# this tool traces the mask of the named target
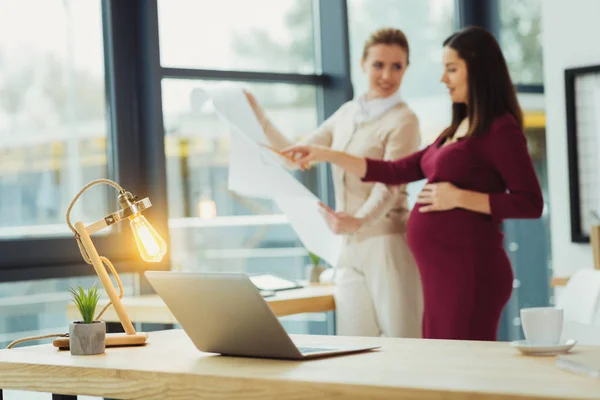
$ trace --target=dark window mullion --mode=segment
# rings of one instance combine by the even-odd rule
[[[144,8],[156,3],[152,1],[133,0],[125,2],[114,0],[103,0],[102,5],[105,48],[105,63],[107,95],[107,111],[109,130],[110,155],[109,160],[109,177],[115,180],[125,189],[140,197],[150,197],[153,207],[148,211],[161,207],[160,199],[148,190],[149,185],[143,155],[153,139],[143,130],[143,115],[141,102],[145,99],[140,92],[143,83],[138,81],[144,77],[143,69],[148,67],[141,58],[142,49],[147,38],[140,34]],[[127,260],[138,265],[139,269],[147,268],[147,264],[141,262],[127,222],[123,222],[117,226],[119,234],[113,234],[108,237],[113,248],[110,252],[101,253],[115,262]],[[116,197],[110,200],[116,206]],[[120,255],[115,254],[115,249],[119,249]],[[151,220],[154,226],[157,221]]]
[[[544,86],[542,85],[530,84],[516,84],[515,87],[518,93],[524,93],[543,94],[544,92]]]
[[[499,40],[500,25],[499,4],[499,0],[456,0],[455,6],[458,11],[457,26],[458,29],[468,26],[474,25],[483,27],[489,31]]]
[[[457,30],[469,26],[474,25],[483,27],[489,31],[500,41],[500,32],[501,28],[500,13],[500,7],[503,5],[497,0],[455,0],[455,8],[457,11],[457,16],[455,26]],[[524,84],[516,83],[515,88],[520,93],[544,93],[544,84]]]
[[[113,171],[110,176],[118,182],[122,187],[140,197],[149,197],[153,205],[145,214],[168,244],[165,161],[164,146],[164,131],[162,123],[162,115],[158,50],[157,0],[102,0],[106,44],[105,48],[106,70],[109,77],[107,84],[107,101],[110,112],[109,116]],[[159,265],[141,262],[129,228],[123,222],[119,227],[123,233],[115,245],[128,255],[128,259],[138,265],[138,272],[150,268],[168,268],[169,258],[168,254]]]
[[[161,68],[163,78],[203,80],[239,81],[256,82],[279,83],[302,84],[321,86],[327,85],[330,79],[327,75],[307,74],[281,73],[273,72],[237,71],[227,70],[215,70],[197,69],[175,68],[166,68]]]
[[[321,68],[323,75],[330,77],[331,82],[319,91],[317,100],[319,115],[319,123],[331,115],[342,105],[353,97],[353,89],[351,79],[347,4],[346,0],[320,0],[318,4],[318,20],[319,42]],[[317,176],[312,177],[317,183],[319,197],[330,206],[334,206],[334,196],[330,165],[322,165],[318,167]]]

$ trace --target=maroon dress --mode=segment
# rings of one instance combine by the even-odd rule
[[[503,246],[503,235],[500,224],[506,218],[540,218],[544,206],[541,191],[527,148],[525,136],[514,118],[510,114],[496,119],[488,132],[445,145],[440,139],[423,150],[396,161],[367,160],[367,172],[363,180],[394,184],[402,184],[427,178],[428,183],[449,182],[460,188],[489,194],[491,215],[462,209],[422,213],[417,210],[423,205],[417,203],[411,213],[407,228],[408,244],[418,265],[422,280],[424,297],[423,338],[475,340],[495,340],[501,313],[511,294],[513,281],[512,267]]]

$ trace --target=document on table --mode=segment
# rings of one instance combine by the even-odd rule
[[[286,215],[292,227],[306,248],[326,261],[333,266],[337,265],[342,239],[330,230],[319,210],[319,199],[284,168],[284,163],[278,155],[263,146],[270,144],[241,87],[224,87],[209,92],[201,89],[195,89],[192,94],[192,101],[197,108],[210,99],[218,114],[231,126],[229,178],[228,185],[229,189],[245,196],[268,199],[272,199]]]

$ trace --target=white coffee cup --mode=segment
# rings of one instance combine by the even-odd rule
[[[563,309],[552,307],[535,307],[533,308],[524,308],[520,310],[521,321],[523,330],[525,337],[530,344],[539,345],[554,345],[560,342],[563,324]]]

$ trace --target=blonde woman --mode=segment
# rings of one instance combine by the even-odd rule
[[[333,177],[337,212],[323,207],[324,217],[334,233],[344,235],[344,244],[335,274],[336,329],[338,335],[406,337],[421,337],[422,303],[421,286],[417,268],[406,242],[405,230],[408,213],[406,186],[389,186],[379,183],[366,183],[334,166]],[[387,160],[394,160],[418,151],[420,140],[418,118],[398,94],[402,80],[409,63],[409,45],[404,33],[398,29],[385,28],[374,32],[365,43],[361,62],[362,68],[368,80],[368,91],[357,98],[344,104],[313,133],[304,140],[305,144],[325,146],[359,156]],[[294,144],[274,127],[251,94],[246,94],[272,145],[279,150]]]

